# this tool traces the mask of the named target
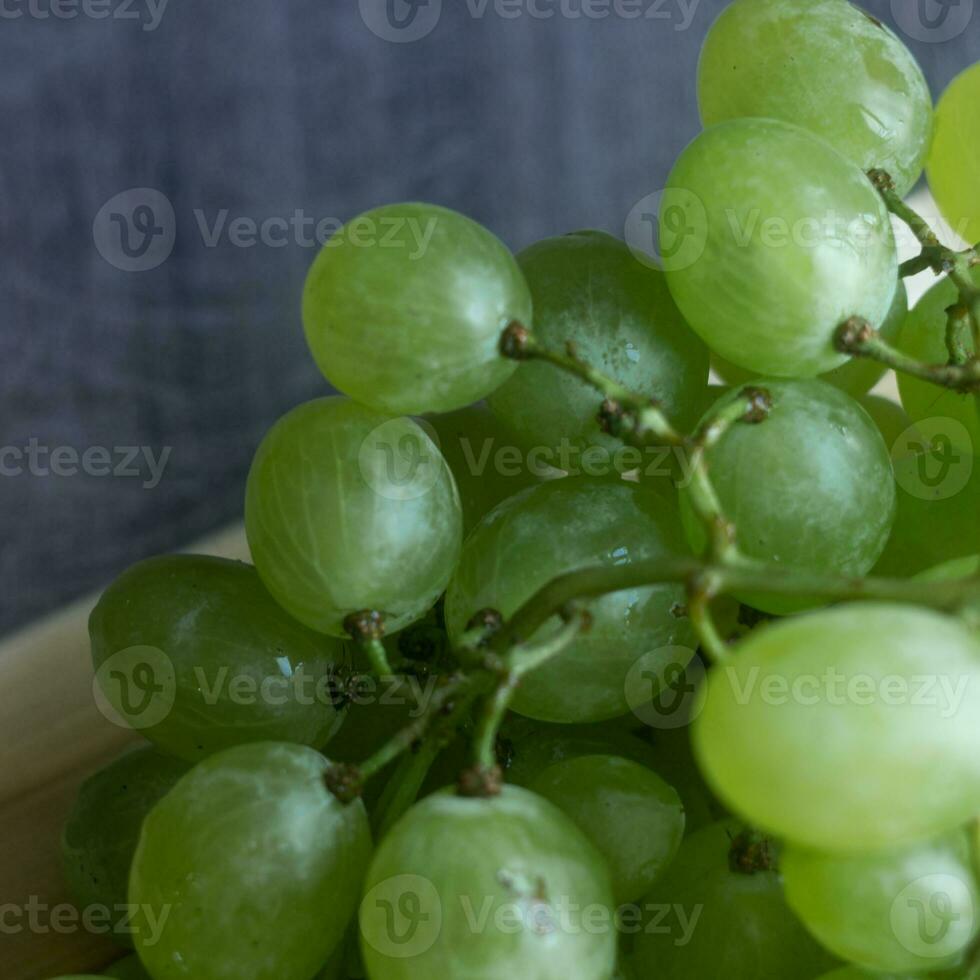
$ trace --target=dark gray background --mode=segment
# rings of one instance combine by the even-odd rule
[[[263,218],[294,214],[343,220],[370,206],[399,199],[425,199],[455,207],[486,223],[516,249],[542,236],[590,226],[621,233],[628,209],[661,186],[678,151],[696,134],[695,69],[700,43],[724,0],[638,0],[652,18],[567,16],[587,9],[589,0],[538,0],[537,10],[556,9],[551,19],[502,17],[492,1],[481,18],[477,0],[446,0],[433,32],[415,43],[393,43],[371,32],[355,0],[169,0],[155,29],[145,0],[97,0],[113,16],[96,20],[82,0],[62,0],[61,17],[41,16],[55,0],[2,0],[0,23],[0,314],[0,447],[44,446],[172,449],[164,478],[154,490],[142,486],[147,477],[40,474],[0,476],[0,632],[104,582],[133,559],[180,545],[240,514],[244,479],[254,447],[275,417],[325,388],[305,350],[298,312],[301,287],[314,247],[238,247],[226,235],[208,248],[194,215]],[[108,261],[95,245],[92,224],[107,201],[131,187],[157,188],[173,204],[175,239],[170,258],[151,271],[127,272]],[[979,12],[952,41],[906,37],[925,66],[937,95],[953,75],[980,56]],[[871,0],[870,10],[894,27],[892,0]],[[414,21],[425,27],[435,0]],[[894,0],[910,14],[919,0]]]

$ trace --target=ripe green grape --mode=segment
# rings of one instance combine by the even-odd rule
[[[783,381],[763,380],[756,382],[773,396],[770,416],[759,425],[736,424],[707,455],[711,476],[725,514],[736,522],[739,546],[748,557],[814,571],[862,575],[872,567],[886,545],[895,515],[895,489],[889,455],[879,432],[867,413],[848,395],[820,380]],[[743,602],[769,613],[785,614],[813,604],[804,599],[760,595],[739,596]],[[706,542],[705,530],[692,511],[687,495],[682,493],[682,512],[689,539],[698,551]]]
[[[453,475],[459,492],[462,509],[464,533],[468,533],[497,504],[553,474],[547,461],[530,456],[524,445],[499,423],[484,405],[476,405],[443,415],[431,415],[422,420],[435,432],[435,440]]]
[[[517,258],[530,286],[534,308],[534,333],[545,346],[561,351],[569,341],[587,362],[631,390],[658,400],[671,420],[685,430],[697,420],[698,397],[708,383],[708,349],[684,321],[669,292],[663,273],[640,262],[623,242],[602,232],[588,231],[544,240],[523,251]],[[598,445],[612,452],[622,444],[600,431],[597,418],[600,400],[592,386],[549,364],[527,363],[488,399],[492,411],[531,445],[547,449],[553,466],[564,441],[576,450]]]
[[[656,774],[677,791],[683,805],[686,831],[693,831],[714,821],[716,804],[700,776],[685,729],[663,730],[642,738],[618,727],[616,722],[588,725],[554,725],[512,715],[504,726],[499,744],[503,747],[502,758],[507,781],[529,789],[546,769],[587,756],[612,755],[628,760]]]
[[[866,395],[859,399],[859,404],[864,408],[875,423],[890,453],[895,447],[899,445],[902,438],[907,435],[913,424],[904,409],[897,403],[887,398],[874,395]]]
[[[903,197],[915,185],[925,165],[933,124],[933,105],[928,84],[912,53],[893,32],[861,9],[843,0],[736,0],[724,9],[707,36],[699,64],[699,101],[705,126],[740,117],[768,117],[798,124],[827,141],[864,172],[878,167],[890,173]]]
[[[915,423],[928,422],[928,427],[920,425],[927,440],[935,437],[948,440],[958,448],[974,455],[980,455],[980,415],[977,398],[969,394],[961,394],[902,373],[898,377],[903,406]],[[958,301],[958,289],[949,279],[943,279],[930,289],[915,306],[908,316],[900,337],[899,348],[918,359],[935,364],[947,363],[949,356],[946,340],[947,309]],[[967,330],[963,339],[968,351],[973,352],[973,342]],[[980,286],[980,269],[974,273],[975,282]]]
[[[245,517],[248,540],[258,571],[270,592],[287,611],[313,629],[336,636],[346,636],[342,621],[351,613],[371,608],[384,614],[388,631],[392,633],[423,615],[443,592],[458,558],[463,523],[458,495],[450,470],[429,436],[413,420],[380,415],[343,398],[329,397],[303,404],[279,420],[263,440],[252,465],[246,490]]]
[[[865,394],[875,387],[887,370],[885,365],[870,358],[852,357],[843,365],[820,376],[822,380],[826,381],[856,398]],[[893,344],[897,341],[909,310],[908,292],[904,282],[899,279],[889,312],[878,330],[883,338]],[[754,379],[753,373],[737,366],[717,356],[711,360],[715,371],[723,380],[732,385],[742,385]]]
[[[152,980],[137,956],[133,955],[116,962],[104,972],[103,976],[116,978],[116,980]]]
[[[980,242],[980,202],[975,189],[980,183],[980,168],[976,148],[980,140],[980,64],[975,64],[957,77],[949,86],[938,103],[934,136],[927,164],[929,184],[942,213],[954,230],[971,245]]]
[[[62,836],[62,867],[72,896],[79,908],[105,907],[111,911],[126,906],[131,865],[145,816],[188,770],[187,764],[163,755],[149,746],[128,752],[84,782],[68,817]],[[120,946],[133,946],[132,938],[126,930],[115,930],[110,938]]]
[[[361,947],[367,971],[372,980],[414,980],[421,977],[485,980],[491,977],[533,977],[537,980],[605,980],[613,970],[616,952],[611,889],[604,861],[581,831],[551,803],[524,789],[506,786],[501,795],[484,800],[438,793],[415,805],[381,842],[370,868],[360,909]],[[588,929],[582,920],[585,914],[594,916]]]
[[[321,968],[340,941],[355,910],[361,882],[369,861],[371,844],[365,809],[359,801],[344,807],[325,787],[326,760],[311,748],[280,743],[263,743],[231,748],[200,763],[153,809],[145,821],[130,880],[130,902],[138,907],[136,945],[141,958],[156,980],[308,980]]]
[[[907,451],[910,439],[920,439],[914,432],[896,445],[894,465],[897,485],[897,511],[893,530],[885,549],[873,571],[876,576],[906,578],[953,559],[970,556],[980,551],[980,457],[972,457],[949,445],[937,445],[925,452]]]
[[[674,488],[578,477],[546,482],[504,502],[483,519],[467,540],[460,563],[446,596],[446,622],[451,639],[457,644],[473,614],[492,607],[508,618],[540,588],[560,574],[594,565],[621,565],[653,557],[689,554],[680,530]],[[622,716],[630,710],[632,688],[649,689],[651,672],[676,658],[676,648],[685,646],[693,656],[694,640],[689,620],[677,613],[684,594],[681,586],[669,585],[623,590],[590,602],[593,624],[552,661],[523,678],[512,705],[518,713],[544,721],[565,722],[601,721]],[[549,622],[531,640],[549,635],[556,626]]]
[[[897,273],[896,249],[888,212],[880,196],[863,173],[830,146],[799,127],[769,119],[739,119],[706,129],[683,153],[671,173],[661,205],[661,247],[670,291],[688,322],[718,355],[755,373],[783,377],[810,377],[844,365],[847,357],[834,349],[835,332],[848,317],[861,316],[873,323],[884,323],[893,298]]]
[[[742,642],[730,664],[710,674],[706,702],[694,726],[694,746],[709,783],[735,812],[757,826],[810,847],[840,853],[887,848],[948,831],[980,812],[980,729],[975,722],[980,708],[980,644],[960,621],[914,607],[863,602],[809,614],[763,628]]]
[[[813,935],[826,947],[842,958],[871,970],[928,973],[956,966],[980,927],[977,915],[980,896],[972,866],[968,834],[961,829],[950,835],[878,854],[832,855],[787,845],[781,860],[787,900]]]
[[[639,901],[674,856],[684,835],[684,810],[678,793],[651,770],[627,759],[612,755],[589,755],[563,761],[545,769],[531,784],[530,789],[559,807],[590,839],[609,864],[616,905]]]
[[[514,320],[530,327],[532,307],[528,287],[513,256],[493,234],[465,216],[435,205],[408,203],[382,207],[355,218],[324,246],[309,274],[303,299],[303,316],[308,344],[324,376],[341,391],[372,409],[397,414],[450,411],[480,400],[509,378],[517,365],[501,356],[498,345],[502,331]]]
[[[88,621],[93,660],[104,694],[121,716],[167,752],[193,762],[221,749],[248,742],[282,739],[322,747],[338,722],[330,687],[343,656],[342,645],[298,624],[272,599],[252,565],[205,556],[175,555],[146,560],[125,571],[104,593]]]
[[[764,977],[785,980],[809,980],[831,966],[833,959],[812,940],[786,903],[776,870],[734,870],[730,859],[734,838],[741,830],[733,821],[713,824],[686,839],[672,864],[642,902],[646,918],[636,937],[630,962],[637,977],[661,980],[688,980],[723,977],[727,980],[757,980]]]

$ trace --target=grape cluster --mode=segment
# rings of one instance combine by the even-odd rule
[[[151,559],[127,571],[104,592],[89,623],[102,710],[149,740],[85,782],[64,833],[65,874],[79,904],[132,909],[132,927],[114,937],[136,951],[104,975],[157,980],[508,980],[918,978],[980,976],[980,257],[946,247],[902,199],[927,166],[947,219],[977,237],[978,65],[955,82],[935,114],[922,72],[894,33],[845,0],[734,0],[710,31],[698,81],[705,129],[682,154],[660,199],[660,263],[608,234],[587,230],[537,243],[515,258],[489,231],[459,214],[420,202],[380,208],[352,221],[322,251],[309,274],[302,311],[310,350],[338,394],[295,407],[262,440],[248,478],[244,518],[254,566],[189,554]],[[899,265],[891,218],[905,220],[921,244],[921,255]],[[910,312],[904,278],[931,269],[942,278]],[[900,373],[902,407],[868,393],[889,368]],[[364,235],[381,222],[401,235]],[[730,386],[710,385],[710,363]]]

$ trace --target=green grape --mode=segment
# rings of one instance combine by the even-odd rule
[[[805,615],[758,630],[740,644],[730,664],[710,675],[706,703],[693,728],[695,750],[709,783],[735,812],[755,825],[813,848],[839,853],[883,849],[948,831],[980,812],[980,730],[975,723],[980,707],[980,644],[960,621],[918,608],[884,603],[860,603]]]
[[[822,975],[818,980],[916,980],[908,975],[903,977],[891,974],[885,974],[878,972],[869,972],[855,966],[847,966]]]
[[[873,566],[885,547],[895,515],[895,487],[887,448],[870,417],[851,397],[820,380],[796,381],[755,381],[772,395],[772,411],[760,425],[735,425],[707,455],[711,476],[725,514],[736,522],[739,546],[747,557],[813,571],[863,575]],[[760,595],[739,595],[744,603],[768,613],[785,614],[814,604],[806,599]],[[696,551],[706,544],[705,530],[692,511],[687,494],[682,493],[682,512],[688,536]]]
[[[262,743],[231,748],[200,763],[153,809],[145,821],[130,880],[130,903],[138,908],[136,944],[140,957],[155,980],[308,980],[325,964],[342,937],[355,909],[361,881],[369,862],[371,842],[365,810],[360,801],[344,807],[324,784],[328,762],[311,748],[283,743]]]
[[[719,822],[685,839],[674,861],[643,901],[644,920],[636,936],[630,963],[637,977],[661,980],[690,980],[722,977],[726,980],[756,980],[773,977],[782,980],[809,980],[832,965],[832,958],[811,939],[785,902],[778,872],[764,868],[736,870],[730,854],[741,828],[730,822]]]
[[[701,778],[684,729],[658,731],[647,740],[619,728],[616,721],[601,724],[583,725],[548,724],[514,715],[504,725],[499,743],[507,781],[530,789],[546,769],[587,756],[612,755],[626,759],[657,774],[676,790],[683,804],[686,830],[695,830],[713,821],[715,804],[708,789]]]
[[[904,453],[909,441],[919,438],[914,432],[898,445],[894,463],[897,487],[897,511],[894,527],[885,549],[873,571],[875,576],[903,578],[922,572],[933,566],[958,558],[971,556],[980,550],[980,457],[971,458],[954,447],[935,445],[932,451]]]
[[[588,755],[560,762],[546,769],[535,779],[530,788],[559,807],[591,840],[609,864],[616,905],[639,901],[674,856],[684,834],[684,810],[678,793],[651,770],[627,759],[612,755]]]
[[[373,980],[413,980],[420,977],[487,980],[492,977],[533,977],[537,980],[605,980],[613,970],[617,947],[609,875],[602,858],[578,828],[552,804],[524,789],[506,786],[499,796],[480,800],[440,792],[413,806],[382,841],[371,864],[360,909],[361,946],[367,972]]]
[[[842,958],[871,970],[899,972],[931,972],[957,965],[978,931],[977,909],[980,896],[971,863],[970,847],[966,831],[958,830],[953,834],[881,854],[832,855],[787,845],[781,861],[787,900],[813,935],[826,947]]]
[[[902,407],[890,399],[874,395],[866,395],[859,399],[859,403],[868,413],[876,425],[883,438],[886,446],[891,452],[909,432],[913,425],[912,421]]]
[[[899,377],[899,388],[903,405],[914,423],[919,423],[926,439],[949,439],[958,449],[980,456],[980,416],[977,399],[972,395],[958,393],[902,373]],[[946,363],[950,357],[946,343],[947,317],[946,310],[958,301],[958,288],[948,279],[943,279],[930,289],[915,306],[906,319],[898,347],[917,359],[935,364]],[[968,351],[974,351],[972,338],[967,330],[963,340]],[[974,273],[975,282],[980,286],[980,269]]]
[[[303,317],[308,344],[322,372],[339,390],[372,409],[397,414],[452,411],[477,401],[506,381],[517,365],[501,356],[498,345],[502,331],[514,320],[530,327],[532,307],[528,287],[513,256],[491,232],[462,215],[435,205],[408,203],[378,208],[354,219],[324,246],[310,272],[304,292]]]
[[[683,153],[672,171],[661,204],[661,246],[669,288],[683,315],[716,354],[755,373],[783,377],[809,377],[832,370],[847,361],[834,347],[835,332],[851,316],[861,316],[875,324],[884,322],[892,302],[897,276],[897,255],[889,215],[881,197],[863,173],[824,142],[796,126],[770,119],[739,119],[706,129]]]
[[[152,980],[137,956],[133,955],[118,961],[104,972],[104,976],[116,978],[116,980]]]
[[[492,607],[508,618],[538,590],[558,575],[591,565],[621,565],[652,557],[689,554],[680,532],[675,491],[670,487],[586,478],[570,478],[543,483],[503,503],[483,519],[466,541],[462,558],[446,596],[446,622],[451,640],[457,644],[473,614]],[[621,590],[588,603],[593,623],[554,660],[524,677],[513,702],[514,711],[536,719],[559,722],[590,722],[620,717],[630,710],[633,688],[648,690],[650,673],[676,659],[678,646],[693,654],[694,640],[689,621],[678,614],[677,605],[683,602],[683,587],[670,585]],[[540,629],[533,640],[549,635],[556,626],[550,623]]]
[[[928,84],[912,53],[892,31],[861,9],[843,0],[736,0],[724,10],[708,33],[699,64],[699,101],[705,126],[740,117],[767,117],[795,123],[822,137],[863,171],[878,167],[891,173],[902,196],[912,189],[922,172],[932,134],[933,108]]]
[[[943,215],[959,236],[972,244],[980,241],[980,202],[975,189],[980,183],[980,168],[976,148],[980,140],[980,64],[975,64],[957,77],[949,86],[938,103],[934,136],[927,164],[930,187]]]
[[[126,906],[130,871],[144,817],[187,771],[189,765],[163,755],[152,748],[147,747],[128,752],[88,779],[83,785],[68,817],[62,836],[62,864],[67,884],[78,907],[118,910]],[[121,946],[133,946],[132,939],[127,931],[117,929],[110,937]]]
[[[886,366],[870,358],[852,357],[843,365],[820,376],[822,380],[826,381],[856,398],[865,394],[875,387],[887,371]],[[879,328],[879,332],[884,339],[892,343],[897,341],[909,309],[908,293],[904,281],[899,280],[889,311],[883,323]],[[732,385],[743,385],[753,380],[753,373],[737,366],[716,355],[712,360],[713,369],[723,380]]]
[[[192,762],[232,745],[268,740],[294,741],[315,746],[324,745],[338,722],[331,686],[343,656],[343,645],[313,632],[291,618],[269,595],[253,566],[205,556],[173,555],[142,561],[125,572],[106,590],[88,621],[93,660],[103,693],[121,716],[167,752]]]
[[[699,396],[708,381],[708,351],[699,337],[687,326],[672,299],[662,272],[640,262],[623,242],[603,232],[587,231],[543,240],[517,256],[530,287],[534,306],[535,334],[546,347],[561,351],[571,341],[580,357],[631,390],[658,400],[671,420],[685,430],[696,421]],[[600,400],[592,386],[551,365],[538,362],[523,364],[512,378],[488,398],[492,411],[531,445],[548,449],[551,464],[567,470],[558,460],[563,445],[579,453],[589,447],[602,447],[611,455],[623,444],[602,432],[597,419]]]
[[[303,404],[279,420],[263,440],[249,472],[245,506],[246,531],[256,566],[270,592],[287,611],[313,629],[336,636],[346,636],[343,621],[351,613],[371,608],[384,614],[388,631],[394,632],[422,616],[443,592],[458,558],[463,524],[458,494],[449,468],[428,435],[412,419],[381,416],[344,398],[330,397]]]
[[[459,491],[462,508],[464,533],[468,533],[497,504],[552,474],[546,460],[529,456],[525,447],[502,426],[484,405],[476,405],[443,415],[429,415],[422,421],[434,430],[436,442],[452,473]]]

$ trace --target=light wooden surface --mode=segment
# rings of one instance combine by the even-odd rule
[[[26,916],[10,911],[38,905],[48,910],[69,902],[61,878],[58,853],[61,829],[79,783],[139,737],[110,723],[98,710],[92,691],[93,678],[87,635],[87,619],[96,597],[89,597],[0,644],[0,863],[0,977],[4,980],[42,980],[62,974],[99,968],[119,955],[110,943],[79,928],[53,931],[47,911],[37,912],[38,929],[22,925]],[[248,558],[243,530],[236,526],[187,550],[233,558]],[[20,932],[8,931],[20,923]]]

